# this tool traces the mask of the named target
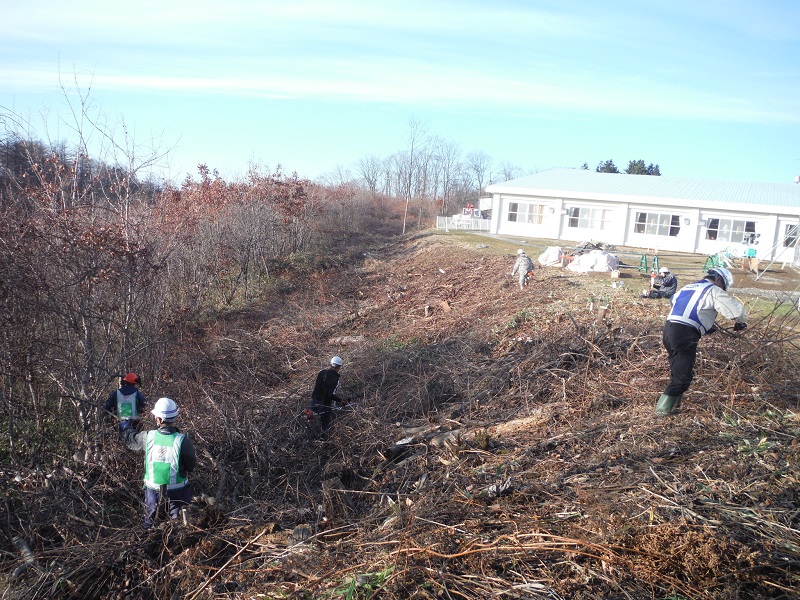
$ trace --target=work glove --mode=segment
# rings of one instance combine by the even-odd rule
[[[120,422],[119,421],[118,427],[120,434],[124,434],[125,431],[132,428],[132,426],[129,420],[124,420]]]
[[[718,329],[717,325],[715,324],[705,332],[707,333],[705,334],[711,334],[715,333]]]
[[[736,322],[734,325],[733,330],[736,331],[742,331],[746,329],[747,327],[747,323],[743,322]]]

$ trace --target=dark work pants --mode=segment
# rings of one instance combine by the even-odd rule
[[[655,299],[666,298],[671,298],[671,295],[667,294],[668,293],[657,290],[651,290],[648,297],[651,298]]]
[[[701,334],[697,329],[688,325],[667,321],[663,333],[663,343],[668,353],[671,376],[664,393],[670,396],[680,396],[688,389],[693,378],[693,372],[696,359],[697,347]]]
[[[169,503],[169,513],[170,519],[176,519],[179,517],[180,509],[185,505],[190,503],[192,498],[190,486],[186,485],[184,487],[167,491],[167,496]],[[159,495],[159,491],[145,486],[145,503],[146,507],[145,512],[144,525],[145,529],[151,528],[155,519],[158,507]]]
[[[312,399],[311,408],[318,416],[322,436],[326,436],[330,427],[331,422],[333,415],[332,407],[321,403],[314,399]]]

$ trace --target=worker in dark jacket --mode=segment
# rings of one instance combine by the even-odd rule
[[[127,447],[135,451],[143,451],[145,455],[144,486],[145,492],[145,509],[144,526],[147,530],[152,527],[156,516],[159,501],[168,502],[170,519],[178,519],[181,507],[191,502],[192,497],[188,474],[196,468],[197,462],[196,452],[190,438],[179,431],[175,424],[179,411],[177,404],[171,398],[161,397],[156,403],[152,411],[156,421],[157,429],[138,433],[131,426],[129,421],[123,421],[123,435]]]
[[[140,381],[138,376],[134,372],[129,372],[122,379],[119,388],[110,394],[103,406],[104,410],[116,416],[118,422],[122,431],[121,425],[124,421],[130,420],[134,428],[138,427],[140,420],[146,409],[147,401],[145,397],[138,387]]]
[[[672,275],[668,267],[662,267],[659,272],[659,275],[654,278],[652,289],[642,294],[642,297],[655,298],[666,298],[671,299],[677,290],[678,284],[677,278]]]
[[[343,363],[341,356],[335,356],[331,358],[329,367],[319,372],[316,379],[314,388],[312,392],[311,409],[319,418],[322,439],[326,437],[329,429],[333,414],[333,408],[335,404],[344,404],[345,402],[336,393],[340,377],[340,373]]]
[[[669,382],[657,402],[655,414],[664,417],[680,407],[682,396],[692,382],[698,343],[701,337],[716,330],[715,321],[719,313],[726,318],[735,320],[733,331],[743,331],[747,326],[744,306],[727,292],[733,287],[733,276],[727,268],[716,267],[709,270],[703,280],[684,286],[672,299],[672,306],[663,331],[663,343],[668,353],[671,374]]]

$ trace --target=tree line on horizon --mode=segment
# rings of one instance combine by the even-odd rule
[[[651,163],[646,164],[643,159],[629,161],[628,165],[624,172],[626,174],[634,174],[660,176],[661,174],[659,165]],[[620,173],[619,169],[614,163],[613,159],[608,159],[599,163],[595,169],[596,172],[603,173]],[[583,163],[581,170],[589,170],[588,163]]]
[[[417,223],[429,222],[434,216],[454,214],[470,203],[476,205],[488,185],[535,173],[536,169],[525,169],[507,161],[496,162],[491,156],[482,151],[463,152],[458,144],[431,133],[425,123],[412,117],[407,125],[405,147],[385,157],[370,154],[358,160],[355,166],[356,176],[348,169],[340,167],[321,179],[332,183],[353,182],[373,194],[406,201],[406,207],[413,202],[417,207]],[[661,175],[659,165],[639,160],[630,160],[625,174]],[[620,173],[611,159],[598,163],[596,172]],[[585,162],[580,169],[589,169]]]

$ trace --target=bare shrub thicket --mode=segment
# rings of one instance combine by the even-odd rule
[[[166,522],[148,534],[139,530],[141,463],[122,447],[112,424],[100,429],[94,439],[103,444],[98,454],[76,453],[38,470],[15,464],[0,486],[6,500],[0,534],[10,550],[0,562],[1,580],[20,597],[143,597],[193,598],[242,596],[387,598],[669,598],[759,598],[792,597],[800,567],[796,502],[798,473],[796,362],[798,315],[795,304],[778,303],[773,311],[748,305],[751,325],[743,336],[722,332],[703,340],[695,380],[680,413],[666,420],[653,418],[653,406],[669,374],[660,338],[665,303],[640,299],[632,289],[611,288],[605,274],[572,276],[559,269],[538,269],[532,285],[522,293],[507,276],[511,256],[477,249],[453,237],[429,233],[360,247],[355,235],[342,265],[325,259],[298,284],[291,272],[257,302],[216,312],[191,310],[192,321],[159,322],[169,334],[157,388],[181,400],[181,427],[194,439],[202,464],[192,476],[194,515],[188,526]],[[315,376],[334,352],[346,358],[340,396],[354,399],[349,408],[338,412],[328,441],[317,441],[303,414]],[[609,305],[602,315],[586,301],[604,294]],[[28,544],[35,564],[25,563],[22,541]],[[165,212],[147,223],[170,223]],[[312,245],[298,253],[310,257],[318,250]]]
[[[42,143],[16,140],[6,142],[6,161],[12,164],[3,170],[2,262],[6,324],[4,335],[5,364],[2,394],[15,400],[9,403],[9,447],[26,436],[15,438],[11,432],[32,433],[24,421],[36,424],[33,440],[62,439],[75,428],[85,434],[90,428],[99,388],[107,387],[113,375],[132,362],[147,362],[141,351],[151,337],[151,319],[145,318],[154,304],[151,295],[159,257],[140,235],[138,218],[128,212],[131,196],[144,197],[151,195],[131,177],[124,178],[118,169],[91,162],[80,147],[70,152],[63,143],[46,149]],[[27,348],[23,361],[15,355],[20,347]]]
[[[270,293],[275,274],[288,267],[287,258],[318,246],[325,249],[328,238],[343,239],[359,224],[326,215],[340,210],[334,200],[342,197],[280,170],[265,174],[254,167],[243,182],[226,182],[201,165],[198,181],[187,179],[180,188],[159,188],[137,181],[138,168],[129,164],[107,165],[87,157],[83,146],[71,151],[63,144],[50,146],[9,137],[2,155],[2,217],[0,221],[0,263],[4,326],[2,334],[0,388],[8,425],[2,452],[19,461],[48,461],[48,452],[29,452],[88,443],[89,433],[97,428],[98,406],[118,376],[132,369],[141,375],[148,392],[168,373],[162,363],[167,346],[176,342],[187,324],[212,317],[219,308],[241,305]]]

